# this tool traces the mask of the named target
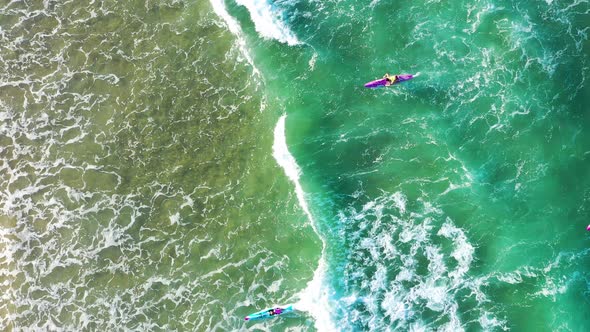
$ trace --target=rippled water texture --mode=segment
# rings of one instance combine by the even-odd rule
[[[261,79],[253,71],[230,32],[226,31],[208,3],[178,2],[47,1],[43,2],[3,2],[0,6],[0,168],[1,282],[0,329],[136,330],[232,330],[241,324],[249,306],[262,306],[271,300],[289,297],[311,277],[319,251],[318,242],[292,195],[292,189],[272,157],[272,142],[275,117],[262,112]],[[308,261],[290,254],[292,247],[310,248]]]
[[[590,331],[590,242],[585,228],[590,221],[590,149],[589,26],[589,1],[401,1],[221,0],[199,1],[0,1],[0,330],[227,330],[458,331],[465,330]],[[260,322],[244,322],[244,315],[278,304],[295,303],[299,314]],[[387,73],[418,73],[415,79],[389,88],[365,89],[362,85]]]

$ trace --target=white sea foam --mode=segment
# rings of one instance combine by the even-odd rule
[[[283,20],[283,11],[282,11],[267,0],[236,0],[237,3],[247,8],[250,14],[250,16],[255,25],[255,29],[263,38],[274,39],[282,43],[285,43],[291,46],[301,44],[301,43]]]
[[[305,194],[299,182],[300,173],[300,169],[295,160],[288,150],[285,133],[285,125],[286,115],[283,115],[278,121],[274,131],[273,156],[277,162],[283,169],[290,180],[294,183],[297,197],[302,208],[315,229],[315,225],[313,225],[313,217],[310,212],[305,199]]]
[[[320,331],[336,331],[336,325],[328,318],[331,317],[330,311],[329,294],[323,285],[325,279],[326,269],[324,254],[326,245],[324,239],[320,236],[322,243],[322,255],[312,280],[308,283],[307,287],[298,294],[300,300],[294,305],[297,310],[309,312],[314,318],[316,328]],[[312,215],[305,200],[305,194],[299,181],[301,171],[294,158],[289,152],[286,140],[285,131],[285,125],[286,115],[282,115],[279,119],[274,131],[273,156],[277,162],[283,169],[288,178],[292,181],[295,186],[295,190],[300,206],[306,214],[315,232],[319,235]]]
[[[422,197],[412,204],[407,204],[407,198],[400,191],[392,194],[387,193],[363,204],[361,210],[350,208],[338,214],[345,224],[351,227],[344,232],[351,248],[345,271],[347,285],[363,300],[360,304],[338,303],[346,306],[347,320],[354,318],[359,325],[371,330],[385,330],[389,327],[404,330],[428,330],[429,323],[420,319],[424,308],[437,312],[449,322],[439,326],[442,331],[464,331],[466,322],[462,322],[459,310],[459,304],[463,297],[457,290],[464,289],[473,294],[482,308],[479,312],[482,326],[501,326],[504,322],[485,309],[487,298],[479,289],[481,284],[469,277],[468,272],[473,260],[474,250],[465,232],[444,215],[444,211]],[[450,240],[451,247],[443,245]]]
[[[315,51],[314,53],[310,59],[308,63],[310,71],[313,71],[315,69],[315,65],[317,60],[318,55]]]
[[[224,0],[209,0],[215,13],[221,18],[222,18],[230,32],[236,36],[237,40],[237,44],[242,54],[247,61],[252,67],[254,75],[260,76],[260,72],[255,65],[253,59],[252,59],[246,46],[246,43],[242,33],[242,31],[237,21],[228,13],[226,8],[224,4]]]
[[[473,246],[469,243],[465,234],[462,230],[456,227],[448,217],[447,219],[437,234],[453,240],[455,247],[452,256],[458,263],[457,268],[448,275],[452,277],[455,284],[459,283],[467,272],[473,259],[474,250]]]

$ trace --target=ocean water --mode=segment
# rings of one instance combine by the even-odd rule
[[[49,1],[0,1],[0,330],[24,330],[365,331],[590,331],[590,235],[585,229],[590,222],[590,41],[590,3],[586,1],[429,1],[269,0]],[[244,322],[243,317],[262,308],[294,302],[299,313],[262,322]],[[414,73],[417,78],[388,88],[366,89],[362,85],[385,74]]]

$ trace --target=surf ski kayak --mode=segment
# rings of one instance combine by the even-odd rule
[[[248,321],[253,320],[257,320],[269,318],[276,317],[283,314],[293,312],[294,310],[293,305],[289,305],[284,307],[279,307],[269,308],[249,315],[245,317],[245,320]]]
[[[386,86],[387,82],[387,79],[383,78],[369,82],[364,85],[364,87],[369,88],[374,88],[384,86]],[[397,75],[397,79],[394,84],[395,84],[412,79],[415,75],[411,74],[399,74],[401,75]]]

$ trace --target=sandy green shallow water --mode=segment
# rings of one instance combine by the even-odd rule
[[[400,1],[202,1],[146,1],[38,2],[0,1],[0,330],[260,330],[425,331],[444,330],[585,331],[590,329],[588,223],[590,211],[588,44],[589,2],[581,1],[519,3],[508,1],[401,2]],[[300,315],[258,323],[244,323],[243,316],[262,308],[296,301]],[[420,73],[414,80],[386,89],[366,90],[361,85],[386,73]]]

